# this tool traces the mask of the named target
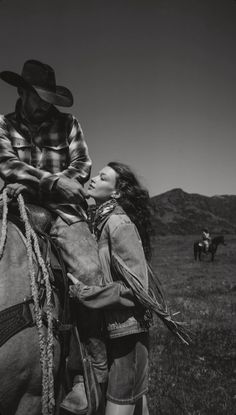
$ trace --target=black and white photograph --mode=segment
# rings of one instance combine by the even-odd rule
[[[0,304],[0,415],[236,415],[236,89],[236,0],[0,0]]]

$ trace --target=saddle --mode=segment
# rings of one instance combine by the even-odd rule
[[[69,322],[68,279],[67,279],[65,266],[59,249],[52,240],[49,235],[50,229],[56,218],[54,214],[42,207],[31,204],[26,204],[27,213],[32,227],[35,231],[38,237],[41,254],[48,269],[53,292],[57,294],[62,308],[62,312],[58,320],[54,320],[54,334],[62,334],[58,332],[68,331],[72,328]],[[33,302],[31,298],[26,298],[22,303],[16,304],[0,312],[0,347],[11,337],[20,331],[28,327],[35,325],[34,317],[32,314],[30,304]],[[23,235],[25,235],[25,228],[20,216],[18,205],[14,204],[9,204],[8,220],[16,226]],[[40,302],[43,307],[46,298],[45,289],[40,290]],[[0,209],[0,217],[3,215]]]
[[[57,382],[55,385],[55,410],[58,414],[58,408],[66,390],[69,388],[69,382],[66,365],[66,359],[69,353],[70,342],[70,338],[73,326],[71,322],[68,288],[68,280],[64,263],[59,249],[50,237],[49,234],[50,229],[56,217],[51,212],[40,206],[36,206],[32,204],[25,204],[30,223],[37,235],[41,253],[48,270],[52,291],[52,297],[51,301],[54,302],[54,294],[57,294],[61,307],[61,311],[57,317],[53,319],[53,334],[60,342],[61,347],[59,368]],[[5,309],[0,312],[0,348],[9,339],[26,328],[32,327],[36,325],[35,316],[33,310],[33,298],[25,298],[23,302],[14,305]],[[8,220],[16,225],[20,232],[25,236],[25,226],[20,217],[18,206],[9,204],[8,207]],[[43,306],[46,302],[46,290],[43,286],[39,288],[40,299],[39,300],[43,311],[42,316],[43,323],[47,327],[48,321],[46,311]],[[0,208],[0,218],[2,212]]]
[[[49,235],[50,229],[56,218],[54,214],[42,207],[31,204],[25,204],[31,225],[38,237],[41,254],[48,269],[53,292],[57,293],[62,308],[62,312],[58,319],[53,319],[53,328],[54,336],[58,336],[61,344],[60,363],[59,368],[58,379],[55,390],[56,404],[56,413],[58,413],[58,407],[65,393],[71,389],[72,385],[66,360],[69,353],[71,335],[75,336],[76,349],[81,359],[84,376],[85,387],[88,403],[88,413],[94,413],[94,408],[97,409],[100,403],[100,389],[97,382],[91,359],[88,354],[84,345],[82,345],[77,328],[71,320],[70,308],[68,290],[68,279],[66,273],[65,266],[61,256],[60,251]],[[9,339],[16,334],[24,329],[35,325],[35,319],[33,314],[31,305],[34,301],[30,298],[24,300],[22,303],[16,304],[0,312],[0,347]],[[19,209],[17,205],[9,204],[8,220],[12,222],[24,236],[25,232],[25,226],[20,217]],[[45,289],[40,297],[41,306],[43,306],[46,295]],[[47,319],[43,317],[43,322],[47,327]]]
[[[41,232],[45,234],[49,235],[50,230],[56,218],[55,214],[43,207],[39,205],[35,205],[30,203],[26,203],[26,207],[29,218],[31,225],[36,232],[37,233]],[[8,216],[10,221],[17,225],[22,232],[22,226],[23,224],[20,218],[20,213],[17,204],[10,203],[9,206],[9,214]]]

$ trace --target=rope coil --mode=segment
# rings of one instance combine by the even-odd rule
[[[53,332],[52,297],[52,291],[49,278],[49,274],[43,258],[40,251],[37,235],[31,226],[26,209],[24,200],[21,193],[17,198],[21,218],[25,225],[26,237],[26,244],[28,260],[28,266],[30,279],[32,298],[33,296],[35,319],[39,339],[40,357],[40,361],[42,372],[42,415],[53,415],[55,403],[54,394],[53,359]],[[0,260],[2,258],[7,237],[7,220],[8,206],[7,191],[5,188],[2,195],[3,205],[2,228],[0,243]],[[42,309],[39,300],[39,287],[44,285],[46,292],[46,307],[47,329],[45,334],[45,330],[42,318]],[[35,256],[41,271],[38,278],[37,278],[34,266],[34,260]]]
[[[3,254],[6,242],[7,236],[7,222],[8,206],[7,189],[4,189],[2,193],[3,210],[2,219],[2,229],[0,243],[0,259],[1,259]]]

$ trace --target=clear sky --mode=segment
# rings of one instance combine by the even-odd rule
[[[236,194],[236,30],[236,0],[230,0],[39,0],[0,0],[0,29],[1,47],[0,70],[12,70],[20,74],[25,59],[38,59],[53,66],[56,72],[58,84],[66,86],[73,92],[75,103],[71,111],[81,122],[93,162],[93,175],[110,160],[119,160],[132,166],[153,196],[179,186],[186,191],[208,195],[221,194]],[[13,110],[17,95],[15,88],[0,80],[0,113],[6,113]]]

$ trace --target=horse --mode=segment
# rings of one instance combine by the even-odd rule
[[[51,347],[52,361],[42,362],[43,358],[40,347],[42,343],[42,336],[46,337],[49,333],[49,320],[40,327],[35,327],[35,305],[32,300],[32,279],[30,283],[29,273],[28,242],[27,238],[13,221],[8,221],[5,245],[0,264],[0,340],[5,336],[5,341],[0,344],[0,415],[39,415],[44,414],[49,415],[55,412],[54,398],[53,393],[58,389],[61,366],[62,348],[59,337],[53,334]],[[60,297],[57,291],[52,290],[49,294],[51,298],[51,305],[52,323],[60,320],[63,312]],[[44,366],[45,375],[51,363],[52,376],[47,379],[52,382],[52,388],[47,390],[53,395],[48,394],[48,399],[51,399],[51,409],[41,400],[45,389],[42,376]],[[36,276],[42,275],[34,253],[33,258],[33,270]],[[0,222],[0,229],[4,234],[4,217]],[[39,303],[44,300],[38,298]],[[47,338],[48,345],[51,339]],[[49,308],[47,303],[47,314]]]
[[[211,254],[211,261],[214,261],[214,259],[218,246],[218,245],[223,244],[221,245],[226,245],[225,242],[224,237],[225,236],[221,235],[213,238],[209,246],[209,248],[207,252],[206,253],[205,248],[201,240],[195,241],[194,244],[194,256],[195,260],[199,259],[200,262],[201,260],[201,255],[202,253],[207,254]]]

